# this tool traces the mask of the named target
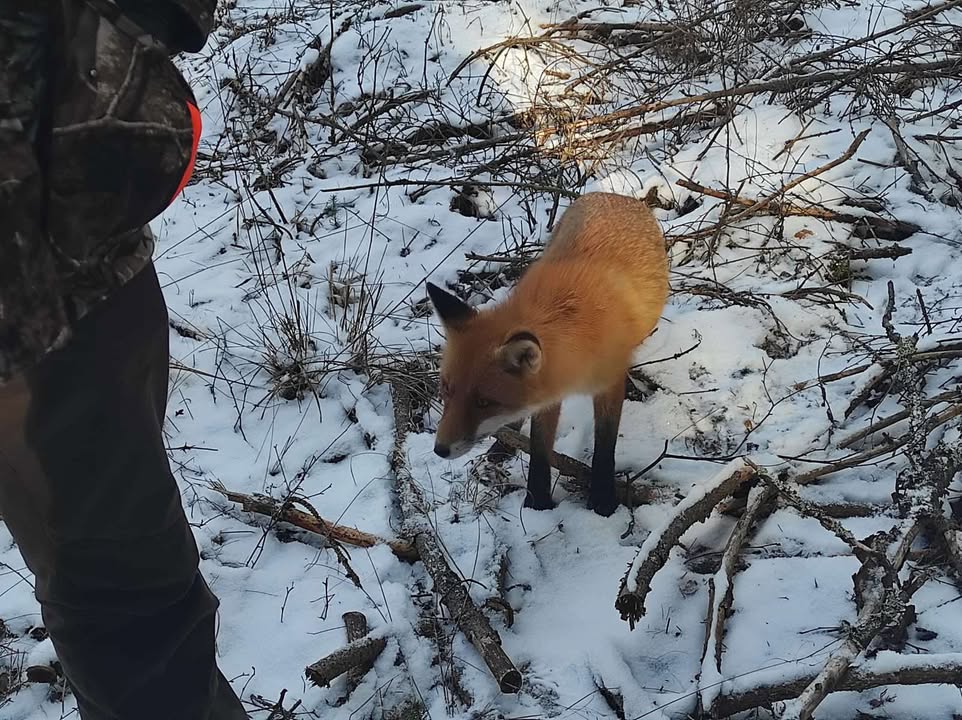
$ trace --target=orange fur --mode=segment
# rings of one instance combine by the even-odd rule
[[[549,410],[572,394],[596,395],[596,406],[621,414],[621,401],[598,403],[597,396],[611,397],[616,383],[623,387],[634,349],[655,329],[668,295],[668,266],[662,231],[644,201],[609,193],[592,193],[579,197],[562,215],[542,256],[527,269],[508,298],[496,306],[478,311],[467,308],[452,296],[428,285],[448,335],[442,361],[442,382],[445,407],[437,432],[437,447],[460,454],[499,424]],[[549,451],[554,435],[553,426],[546,441]]]

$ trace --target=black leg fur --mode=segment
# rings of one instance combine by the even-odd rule
[[[594,398],[595,437],[592,464],[591,485],[589,491],[589,507],[598,514],[607,517],[613,513],[618,505],[615,490],[614,476],[615,470],[615,450],[617,442],[624,396],[625,383],[623,379]]]
[[[559,414],[561,406],[553,406],[533,417],[531,425],[531,437],[530,460],[527,483],[528,493],[523,506],[533,509],[543,510],[555,507],[551,494],[551,467],[548,460],[553,449]]]

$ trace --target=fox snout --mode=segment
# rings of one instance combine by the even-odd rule
[[[445,412],[442,416],[437,428],[434,451],[440,458],[455,459],[465,454],[500,428],[512,422],[520,420],[531,415],[534,410],[530,408],[522,408],[513,412],[495,415],[479,420],[473,418],[467,421],[459,420],[456,413]]]
[[[434,452],[440,457],[448,459],[454,459],[463,455],[469,451],[477,442],[476,440],[456,443],[452,445],[445,444],[436,440],[434,447]]]
[[[442,458],[451,459],[457,458],[465,454],[479,442],[479,438],[470,435],[466,437],[457,437],[446,431],[446,418],[443,417],[438,427],[434,448],[435,454]]]

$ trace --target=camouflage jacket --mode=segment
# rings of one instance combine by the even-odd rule
[[[201,50],[212,27],[216,0],[0,0],[0,384],[69,340],[72,325],[90,309],[149,263],[154,243],[146,223],[159,215],[183,188],[193,165],[201,125],[193,94],[169,57],[177,52]]]

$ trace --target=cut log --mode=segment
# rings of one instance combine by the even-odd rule
[[[341,675],[359,667],[370,667],[386,646],[386,637],[364,637],[339,649],[327,656],[308,666],[305,671],[306,676],[315,686],[326,687],[335,679]]]

